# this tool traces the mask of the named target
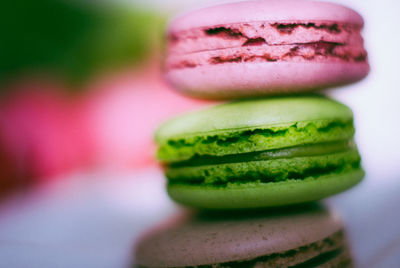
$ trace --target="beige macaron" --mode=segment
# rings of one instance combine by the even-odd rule
[[[338,216],[317,205],[306,206],[306,207],[264,211],[214,212],[204,212],[179,218],[153,230],[144,235],[137,245],[136,249],[135,264],[140,267],[189,267],[193,266],[216,267],[286,267],[290,266],[307,267],[350,267],[352,262],[344,234],[342,225]]]

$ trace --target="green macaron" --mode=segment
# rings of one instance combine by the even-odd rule
[[[317,200],[343,191],[357,184],[364,175],[360,162],[360,156],[353,141],[354,131],[352,111],[344,105],[322,96],[313,95],[237,101],[220,105],[178,117],[167,122],[157,130],[155,137],[158,148],[158,158],[163,164],[168,181],[168,193],[173,200],[184,205],[201,208],[220,209],[270,207],[301,203]]]

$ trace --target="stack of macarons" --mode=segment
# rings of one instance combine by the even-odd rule
[[[170,197],[178,203],[193,208],[211,210],[245,211],[257,208],[277,208],[286,212],[287,206],[313,202],[343,191],[357,184],[365,176],[354,139],[353,113],[347,106],[321,95],[309,92],[359,81],[367,75],[369,68],[361,34],[363,20],[359,14],[344,6],[323,2],[300,0],[261,0],[225,4],[193,11],[176,18],[170,25],[168,32],[168,47],[165,67],[167,80],[180,92],[193,97],[213,99],[235,99],[230,102],[187,114],[168,121],[157,130],[155,137],[158,147],[158,158],[162,163],[168,180],[167,189]],[[238,219],[239,223],[213,223],[211,227],[217,238],[210,240],[223,246],[224,250],[208,245],[207,231],[185,226],[198,224],[196,219],[146,237],[138,246],[138,263],[143,266],[160,266],[164,267],[208,265],[213,266],[255,265],[260,262],[266,267],[330,263],[335,267],[350,263],[348,259],[340,257],[344,251],[337,248],[324,251],[321,240],[333,245],[339,240],[330,236],[338,233],[338,227],[321,233],[319,227],[334,226],[331,216],[323,218],[328,222],[314,227],[285,214],[275,218],[268,209],[264,214],[267,228],[254,228],[251,219]],[[268,244],[260,240],[250,247],[248,239],[243,245],[239,240],[250,236],[253,231],[263,235]],[[184,250],[183,241],[193,241],[191,245],[201,251],[186,258],[180,256]],[[227,229],[219,236],[217,229],[226,224],[232,227],[232,240],[227,239]],[[162,246],[169,239],[178,240],[178,246]],[[314,212],[298,208],[302,218]],[[161,258],[150,258],[157,253],[150,248],[162,250]],[[292,222],[297,228],[287,226],[285,221]],[[241,235],[242,228],[248,230]],[[307,254],[300,254],[304,249]],[[304,256],[298,260],[296,256]]]

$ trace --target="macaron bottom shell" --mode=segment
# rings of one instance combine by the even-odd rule
[[[352,187],[362,180],[365,174],[361,167],[360,168],[351,170],[346,170],[342,173],[324,175],[316,177],[309,177],[302,180],[293,179],[284,181],[262,183],[264,182],[251,182],[236,184],[228,184],[224,186],[175,184],[168,184],[167,189],[169,196],[176,202],[186,206],[207,209],[230,209],[253,208],[269,207],[280,206],[303,203],[314,201],[336,194]]]
[[[193,97],[215,99],[229,99],[253,96],[270,95],[309,92],[328,87],[334,87],[351,83],[358,81],[365,77],[369,71],[369,65],[364,62],[335,62],[331,63],[311,62],[259,62],[253,63],[240,62],[236,63],[228,63],[209,66],[200,66],[195,68],[171,70],[166,73],[166,77],[169,82],[182,93],[186,94]]]

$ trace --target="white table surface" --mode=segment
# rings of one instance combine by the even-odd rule
[[[59,267],[128,267],[133,261],[133,248],[140,234],[149,227],[173,215],[179,209],[167,197],[164,188],[164,178],[158,169],[151,169],[138,172],[117,173],[106,171],[76,174],[52,184],[11,198],[0,205],[0,267],[30,267],[34,268]],[[327,200],[328,205],[338,211],[342,216],[345,223],[356,263],[361,267],[397,267],[400,262],[400,215],[399,211],[400,197],[398,193],[400,182],[397,178],[389,179],[384,183],[377,184],[375,180],[367,176],[363,182],[351,190]]]

